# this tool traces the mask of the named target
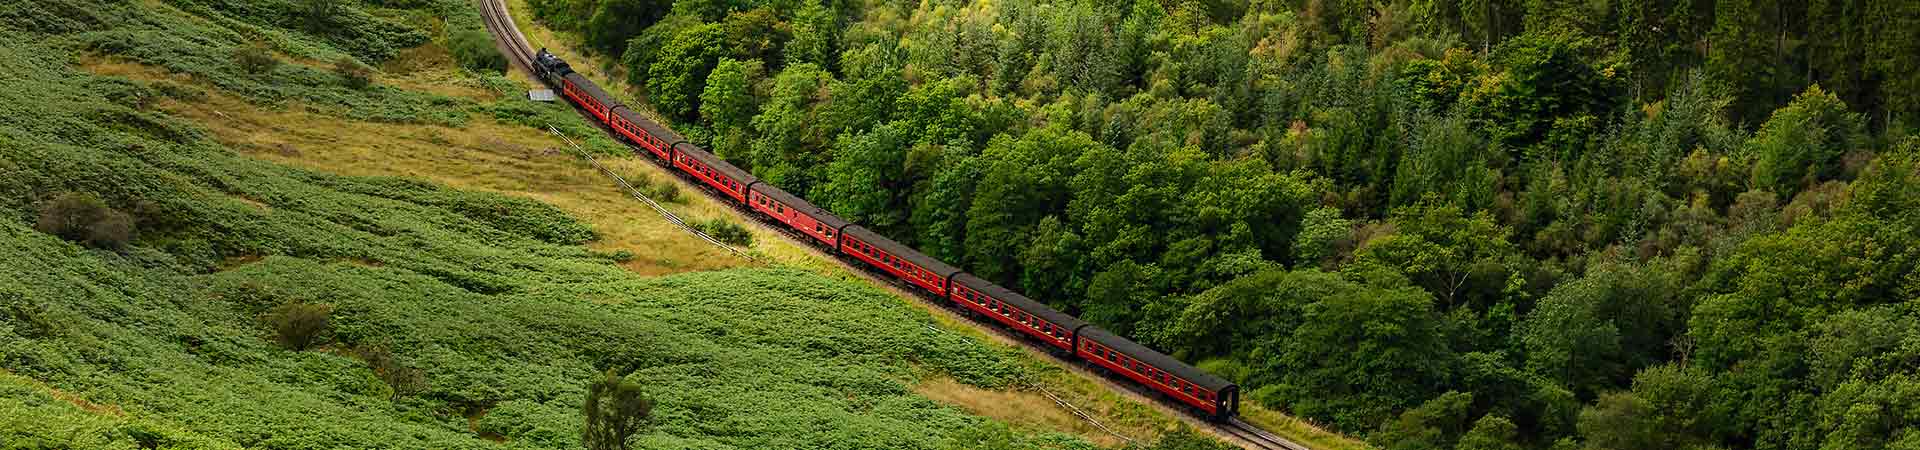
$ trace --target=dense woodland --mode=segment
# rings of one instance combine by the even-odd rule
[[[619,64],[656,111],[687,135],[756,175],[931,254],[1243,383],[1251,401],[1292,412],[1391,449],[1920,448],[1920,197],[1920,98],[1920,2],[1844,0],[1429,1],[1234,0],[818,2],[803,0],[530,0],[538,16]]]

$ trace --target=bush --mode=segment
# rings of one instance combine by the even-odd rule
[[[744,247],[752,245],[753,237],[747,229],[735,223],[722,219],[714,219],[703,221],[692,222],[694,228],[720,241],[731,245]]]
[[[453,35],[450,40],[449,48],[463,67],[470,70],[499,72],[507,70],[508,62],[505,56],[498,49],[488,33],[476,30],[470,30]]]
[[[299,12],[305,22],[306,30],[317,35],[328,35],[336,30],[338,17],[344,13],[344,7],[339,0],[302,0],[298,6]]]
[[[289,349],[296,351],[303,351],[321,342],[322,334],[329,329],[330,314],[331,308],[326,305],[301,303],[291,303],[274,308],[267,313],[266,321],[276,332],[280,343]]]
[[[670,182],[656,184],[650,188],[644,190],[645,194],[654,200],[660,202],[681,204],[685,203],[686,199],[679,187],[675,184]]]
[[[585,447],[591,450],[626,450],[628,438],[650,425],[654,401],[645,394],[642,386],[635,382],[627,380],[610,371],[589,385],[583,412],[586,424],[584,436]]]
[[[335,63],[334,70],[343,80],[345,85],[355,90],[364,89],[372,84],[373,77],[373,69],[359,62],[351,57],[342,57]]]
[[[66,192],[55,196],[52,200],[42,205],[35,228],[41,232],[58,236],[71,241],[79,241],[96,248],[119,249],[134,236],[133,219],[128,215],[108,207],[102,199],[92,193]]]
[[[18,293],[0,291],[0,319],[9,319],[14,325],[14,333],[18,336],[28,338],[40,338],[52,336],[56,333],[57,328],[43,305]]]
[[[375,345],[360,348],[355,351],[356,356],[365,361],[377,377],[393,389],[389,400],[397,401],[402,397],[413,395],[423,391],[428,387],[423,370],[406,366],[394,356],[387,346]]]
[[[244,72],[256,75],[266,74],[275,70],[281,63],[266,46],[254,45],[236,49],[233,56],[235,63]]]

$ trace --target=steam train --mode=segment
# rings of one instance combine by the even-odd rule
[[[1212,420],[1224,420],[1238,413],[1239,386],[954,267],[837,216],[724,161],[662,125],[640,115],[619,102],[546,49],[539,50],[532,65],[537,77],[613,131],[619,138],[642,149],[700,183],[712,188],[727,200],[764,215],[833,252],[872,267],[913,287],[981,315],[1070,357],[1084,360],[1131,382],[1158,392]]]

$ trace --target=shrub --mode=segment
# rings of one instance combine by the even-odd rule
[[[610,371],[589,385],[583,412],[586,424],[584,437],[586,448],[592,450],[627,450],[627,438],[640,431],[650,423],[653,401],[643,392],[643,387]]]
[[[664,183],[659,183],[644,191],[647,196],[659,202],[672,203],[684,203],[686,199],[682,192],[676,184],[669,182]]]
[[[475,30],[470,30],[453,35],[450,40],[449,48],[463,67],[470,70],[499,72],[504,71],[508,68],[508,62],[505,56],[500,52],[491,38],[486,32]]]
[[[423,370],[406,366],[394,356],[387,346],[381,345],[360,347],[355,352],[356,356],[365,361],[377,377],[393,389],[389,401],[398,401],[401,397],[413,395],[423,391],[428,387]]]
[[[329,35],[337,29],[336,20],[344,11],[344,7],[339,0],[302,0],[298,6],[299,12],[305,22],[306,30],[317,35]]]
[[[52,200],[42,205],[35,228],[39,231],[73,241],[81,241],[90,246],[97,248],[116,249],[121,247],[132,238],[134,231],[132,218],[126,214],[112,209],[95,194],[81,192],[66,192],[55,196]]]
[[[280,343],[289,349],[297,351],[303,351],[320,342],[323,333],[328,331],[331,307],[325,305],[301,303],[291,303],[274,308],[267,313],[266,321],[276,332]]]
[[[0,318],[8,318],[14,325],[14,333],[20,337],[31,338],[40,338],[54,335],[56,331],[56,326],[49,316],[44,306],[18,293],[0,291],[0,314]]]
[[[271,52],[267,47],[260,45],[254,45],[239,48],[234,51],[233,57],[236,64],[243,71],[250,74],[259,75],[269,73],[276,69],[281,63]]]
[[[335,63],[334,70],[343,80],[345,85],[355,90],[364,89],[372,84],[373,77],[373,69],[359,62],[351,57],[342,57]]]
[[[744,247],[752,244],[753,238],[749,231],[742,226],[723,219],[714,219],[703,221],[692,222],[694,228],[722,242],[732,245]]]

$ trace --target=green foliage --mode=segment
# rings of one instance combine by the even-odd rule
[[[1493,204],[1498,174],[1488,157],[1498,153],[1470,129],[1470,122],[1461,116],[1420,117],[1410,130],[1408,147],[1394,177],[1390,203],[1398,206],[1413,205],[1434,196],[1445,199],[1446,203],[1473,209],[1485,208]]]
[[[505,55],[501,53],[495,45],[492,39],[486,32],[477,30],[468,30],[451,36],[448,43],[448,48],[464,68],[475,71],[498,72],[507,70],[509,63]]]
[[[233,61],[244,72],[254,75],[263,75],[272,73],[281,64],[280,60],[273,55],[270,49],[262,45],[253,45],[236,48],[233,53]]]
[[[111,208],[95,194],[88,192],[64,192],[55,196],[40,206],[35,229],[68,240],[79,241],[96,248],[119,249],[132,239],[134,234],[134,222],[130,215]]]
[[[703,120],[714,132],[716,137],[709,147],[722,157],[737,161],[736,165],[744,165],[750,152],[748,139],[752,118],[758,112],[760,97],[755,91],[755,86],[764,76],[764,69],[758,60],[744,62],[730,58],[722,58],[707,79],[706,86],[700,95],[701,107],[699,112]]]
[[[386,345],[373,345],[356,348],[353,353],[366,363],[370,370],[391,389],[391,399],[396,402],[405,397],[412,396],[428,388],[424,370],[408,366],[397,358]]]
[[[643,385],[610,372],[588,384],[583,412],[586,424],[583,439],[586,448],[590,450],[627,450],[630,438],[650,425],[654,402],[645,392]]]
[[[1680,320],[1687,305],[1677,296],[1683,288],[1673,268],[1638,266],[1604,263],[1590,269],[1585,277],[1561,284],[1545,297],[1519,326],[1518,337],[1526,351],[1528,369],[1568,386],[1612,386],[1624,384],[1639,369],[1655,364],[1668,354],[1666,344],[1682,332]]]
[[[297,6],[297,12],[303,21],[304,29],[310,33],[323,35],[333,32],[339,21],[339,17],[345,10],[342,0],[300,0]]]
[[[832,9],[837,2],[804,2],[794,13],[791,22],[792,38],[783,48],[782,58],[788,65],[803,64],[812,64],[825,67],[833,62],[836,47],[835,43],[839,31],[838,14]]]
[[[1482,418],[1474,423],[1472,429],[1462,436],[1455,448],[1459,450],[1520,450],[1524,448],[1519,442],[1520,435],[1514,423],[1503,417],[1489,415]]]
[[[1441,450],[1455,448],[1454,442],[1467,432],[1469,415],[1473,399],[1472,394],[1450,391],[1402,413],[1395,419],[1384,423],[1379,430],[1370,436],[1370,441],[1390,450]],[[1508,429],[1512,427],[1512,423],[1506,423]]]
[[[1335,208],[1322,207],[1308,212],[1302,221],[1301,232],[1297,235],[1293,244],[1293,253],[1298,266],[1307,267],[1329,267],[1338,262],[1344,251],[1351,250],[1352,222],[1340,216],[1342,212]]]
[[[725,29],[717,23],[692,27],[678,32],[658,50],[654,59],[649,65],[628,67],[634,82],[646,86],[650,101],[661,113],[678,120],[692,119],[700,107],[699,98],[706,85],[706,78],[722,57],[728,54]]]
[[[1557,157],[1564,160],[1568,155],[1550,155],[1545,152],[1575,151],[1585,140],[1553,142],[1555,134],[1566,133],[1584,134],[1593,131],[1567,127],[1609,115],[1618,87],[1612,67],[1599,67],[1598,62],[1580,55],[1593,45],[1589,38],[1571,34],[1539,32],[1521,35],[1501,45],[1493,60],[1505,71],[1489,75],[1478,89],[1467,92],[1462,98],[1462,105],[1491,140],[1512,151],[1524,151],[1536,157]],[[1533,145],[1545,143],[1558,148],[1534,150]]]
[[[1393,233],[1364,241],[1355,253],[1355,261],[1348,270],[1358,272],[1383,267],[1401,274],[1438,297],[1444,308],[1468,304],[1484,306],[1498,302],[1523,275],[1514,265],[1517,251],[1507,239],[1505,230],[1486,213],[1465,214],[1459,207],[1440,202],[1427,202],[1419,205],[1396,210],[1389,222],[1393,227]]]
[[[685,203],[687,199],[682,190],[674,183],[659,183],[654,185],[646,192],[649,198],[662,202],[673,203]]]
[[[346,86],[352,89],[365,89],[373,83],[373,69],[349,57],[343,57],[335,62],[334,71],[343,81]]]
[[[1849,152],[1862,151],[1865,146],[1864,124],[1859,114],[1850,112],[1845,104],[1835,96],[1815,85],[1799,95],[1787,106],[1776,111],[1747,144],[1747,151],[1754,159],[1751,186],[1789,196],[1822,181],[1840,178],[1842,157]]]
[[[617,56],[626,49],[627,42],[666,15],[673,2],[656,0],[604,0],[592,2],[572,2],[583,4],[598,4],[579,30],[584,31],[588,46],[607,54]],[[552,17],[550,13],[542,17]]]
[[[329,331],[332,308],[324,304],[290,303],[268,310],[263,320],[275,332],[280,344],[293,351],[303,351],[324,342],[324,334]]]
[[[126,414],[116,410],[111,413],[97,409],[89,410],[87,403],[75,403],[69,394],[49,389],[45,385],[15,374],[0,372],[0,418],[0,439],[10,447],[27,449],[48,448],[166,448],[189,449],[243,449],[229,440],[211,437],[205,434],[191,431],[169,421],[146,414]]]
[[[1415,288],[1346,288],[1301,309],[1300,325],[1292,330],[1288,344],[1279,351],[1278,391],[1262,400],[1311,417],[1329,417],[1336,426],[1349,430],[1382,423],[1394,412],[1429,396],[1438,388],[1431,380],[1444,379],[1451,370],[1451,355],[1444,343],[1431,295]]]
[[[719,218],[709,220],[697,221],[692,224],[694,228],[713,237],[718,240],[727,244],[740,247],[751,246],[753,241],[753,235],[744,227],[731,221]]]

